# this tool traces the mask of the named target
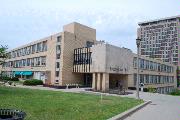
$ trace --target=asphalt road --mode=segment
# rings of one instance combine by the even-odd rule
[[[141,98],[145,100],[151,100],[152,102],[152,103],[141,109],[125,119],[126,120],[180,120],[180,96],[173,96],[160,94],[154,93],[156,94],[150,93],[142,93],[141,91],[140,96]],[[134,97],[135,96],[134,94],[130,95],[130,96]]]

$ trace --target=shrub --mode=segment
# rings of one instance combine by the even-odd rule
[[[6,81],[10,81],[11,79],[11,78],[6,76],[2,76],[2,80]]]
[[[169,95],[180,96],[180,90],[176,89],[172,92],[168,94],[171,94]]]
[[[23,82],[23,85],[28,85],[32,86],[37,85],[43,85],[43,81],[35,79],[31,79],[33,80],[27,80]]]
[[[148,92],[152,93],[156,93],[156,88],[148,87]]]
[[[143,90],[144,92],[148,92],[148,88],[144,88]]]
[[[19,78],[17,77],[13,77],[12,76],[11,81],[19,81]]]

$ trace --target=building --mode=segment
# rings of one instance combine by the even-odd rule
[[[33,78],[43,80],[45,84],[60,85],[62,86],[67,84],[68,83],[75,83],[81,80],[80,75],[72,73],[73,59],[73,53],[74,49],[80,47],[84,47],[90,45],[96,41],[96,30],[80,24],[78,23],[70,23],[72,24],[65,25],[62,32],[55,34],[28,44],[14,49],[10,51],[8,53],[10,57],[6,62],[5,66],[3,70],[7,72],[5,73],[9,75],[14,75],[22,78],[25,79],[29,78],[29,79]]]
[[[2,69],[3,73],[9,76],[17,76],[23,79],[38,79],[43,80],[44,83],[50,85],[65,86],[68,84],[80,84],[84,86],[88,86],[92,88],[97,91],[102,91],[106,92],[110,89],[116,89],[120,86],[126,89],[129,87],[136,87],[137,71],[137,55],[130,50],[126,48],[122,48],[107,44],[101,41],[96,41],[96,30],[81,24],[74,22],[63,27],[63,31],[45,38],[20,47],[12,50],[8,52],[10,58],[7,60]],[[140,61],[140,82],[145,84],[145,88],[151,87],[156,88],[159,93],[166,93],[172,91],[176,86],[177,81],[176,78],[176,66],[172,64],[150,58],[145,57],[141,57]]]
[[[84,75],[84,82],[87,86],[91,86],[92,83],[92,89],[99,91],[107,91],[110,89],[114,89],[118,88],[119,84],[123,86],[126,90],[129,87],[134,88],[136,87],[137,73],[137,55],[133,53],[132,52],[132,51],[126,48],[122,48],[107,44],[103,43],[99,43],[89,48],[79,48],[75,49],[74,54],[74,61],[73,72],[79,74],[77,73]],[[148,87],[156,88],[159,93],[167,93],[173,90],[176,86],[177,81],[176,80],[176,66],[169,63],[165,63],[161,61],[150,58],[145,57],[141,57],[139,61],[140,65],[140,83],[144,83],[144,88],[150,88]]]
[[[175,65],[180,66],[180,43],[179,45],[180,38],[179,33],[180,35],[180,16],[172,16],[174,17],[170,17],[159,19],[148,21],[138,23],[138,26],[139,24],[140,28],[138,28],[138,37],[142,39],[140,51],[141,51],[141,55],[144,56],[154,58],[161,60],[165,62],[169,62],[175,64]],[[178,78],[180,81],[180,73],[179,71],[178,74]],[[178,71],[180,70],[180,69],[178,66]]]

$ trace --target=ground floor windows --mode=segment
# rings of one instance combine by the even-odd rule
[[[158,93],[165,94],[172,92],[174,89],[174,87],[172,86],[168,86],[166,87],[160,87],[156,89]]]
[[[155,75],[144,74],[140,74],[140,83],[149,84],[163,84],[170,83],[174,83],[174,76],[169,76]],[[137,75],[138,74],[134,74],[134,85],[136,85]]]

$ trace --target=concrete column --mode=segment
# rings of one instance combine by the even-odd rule
[[[107,73],[103,73],[102,82],[102,90],[103,92],[107,92],[109,89],[109,74]]]
[[[96,73],[93,73],[93,79],[92,84],[92,88],[94,91],[97,90],[97,86]]]
[[[97,73],[97,91],[100,91],[101,89],[101,73]]]

